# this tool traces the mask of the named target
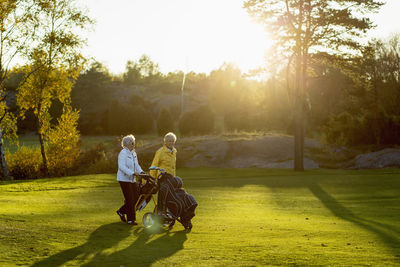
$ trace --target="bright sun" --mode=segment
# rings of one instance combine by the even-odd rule
[[[207,71],[215,69],[219,67],[225,62],[231,62],[236,64],[242,71],[246,72],[251,69],[254,69],[263,65],[265,61],[265,53],[272,43],[264,31],[262,26],[251,22],[247,15],[243,12],[239,14],[233,13],[227,13],[230,17],[226,17],[222,20],[219,16],[211,17],[205,21],[194,20],[181,28],[185,36],[182,47],[179,44],[176,53],[178,59],[180,54],[186,54],[186,68],[202,71]]]
[[[246,12],[242,7],[242,0],[205,0],[201,1],[193,0],[180,1],[176,0],[166,1],[157,0],[139,1],[123,1],[123,6],[109,5],[108,1],[84,0],[97,22],[94,31],[88,35],[89,43],[87,53],[108,66],[113,73],[120,73],[124,71],[127,60],[136,60],[143,54],[149,55],[152,60],[159,64],[161,71],[165,73],[178,70],[202,72],[209,72],[218,68],[225,62],[234,62],[245,72],[263,65],[265,52],[271,43],[268,39],[261,25],[253,23]]]
[[[265,54],[267,49],[271,46],[272,42],[266,35],[261,26],[251,23],[247,24],[238,25],[238,27],[242,27],[241,36],[238,40],[236,48],[236,53],[234,53],[236,59],[235,60],[240,68],[244,71],[256,68],[265,64]]]

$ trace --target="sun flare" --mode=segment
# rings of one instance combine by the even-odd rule
[[[190,24],[184,25],[182,30],[185,36],[184,44],[175,52],[177,57],[181,54],[185,54],[186,59],[185,68],[192,69],[199,71],[208,71],[219,68],[225,62],[234,63],[244,72],[257,68],[263,65],[265,61],[265,53],[271,44],[271,40],[268,38],[261,25],[253,23],[244,11],[237,13],[228,13],[224,20],[217,16],[206,21],[194,20]]]
[[[85,2],[90,8],[91,14],[97,19],[96,30],[88,35],[89,43],[87,53],[109,66],[110,70],[115,73],[120,73],[124,71],[127,60],[138,60],[143,53],[149,55],[152,60],[159,64],[161,71],[165,73],[178,70],[201,72],[209,72],[220,67],[225,62],[236,63],[244,72],[258,67],[264,63],[264,54],[270,43],[261,25],[252,22],[247,13],[241,6],[241,1],[236,0],[224,1],[176,1],[157,1],[157,6],[153,0],[139,3],[134,1],[124,1],[124,9],[109,5],[107,1],[87,0]]]

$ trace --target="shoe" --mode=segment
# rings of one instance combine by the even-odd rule
[[[139,224],[135,221],[127,221],[127,224],[132,225],[137,225]]]
[[[122,222],[126,222],[126,220],[125,215],[118,210],[116,212],[120,218]]]

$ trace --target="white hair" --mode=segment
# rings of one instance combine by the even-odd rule
[[[177,139],[177,138],[175,134],[171,132],[167,133],[164,137],[164,142],[167,140],[174,140],[175,143]]]
[[[135,142],[135,137],[132,135],[128,135],[124,137],[123,138],[121,142],[121,146],[125,148],[126,147],[129,145],[134,144]]]

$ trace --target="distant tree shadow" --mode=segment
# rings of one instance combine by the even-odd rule
[[[131,228],[118,222],[116,223],[112,223],[101,226],[91,233],[86,243],[82,245],[60,252],[49,257],[45,259],[35,263],[31,266],[58,266],[62,265],[71,260],[78,258],[86,258],[93,253],[98,254],[104,250],[112,247],[122,240],[126,238],[130,235],[130,230]]]
[[[137,238],[130,246],[122,250],[117,251],[109,255],[98,254],[88,263],[81,266],[141,266],[145,267],[150,266],[157,261],[169,257],[183,249],[183,245],[187,238],[187,233],[185,230],[174,232],[165,231],[156,239],[149,241],[153,235],[155,234],[145,229],[141,228],[135,230],[134,234]]]
[[[183,243],[187,240],[186,231],[171,232],[162,230],[157,232],[152,231],[148,231],[142,228],[138,228],[133,232],[136,237],[133,243],[126,248],[122,250],[109,254],[104,253],[105,250],[111,248],[116,245],[121,241],[131,235],[130,227],[119,222],[104,225],[96,229],[89,237],[86,243],[82,245],[60,252],[40,261],[36,262],[31,266],[61,266],[72,260],[78,260],[83,262],[90,258],[90,262],[80,265],[81,266],[149,266],[158,260],[169,257],[183,248]],[[148,241],[150,238],[157,235],[161,236],[149,242]]]
[[[400,231],[392,226],[377,222],[368,219],[364,219],[356,215],[350,210],[345,207],[341,204],[333,197],[323,189],[320,185],[315,182],[311,182],[308,186],[310,190],[324,205],[327,208],[336,216],[343,219],[353,223],[375,234],[382,239],[382,240],[388,247],[394,251],[397,256],[399,255],[400,247]],[[396,260],[400,262],[400,257]]]

